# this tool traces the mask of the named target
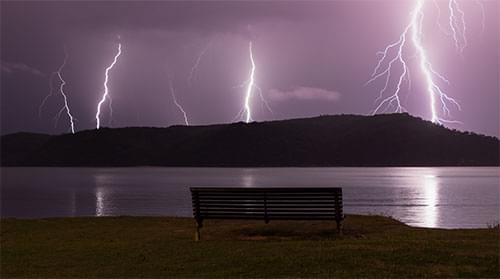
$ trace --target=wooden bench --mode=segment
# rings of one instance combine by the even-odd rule
[[[342,202],[342,188],[262,188],[255,188],[251,187],[247,188],[211,187],[190,187],[192,197],[193,213],[197,226],[195,240],[200,240],[200,230],[205,219],[246,219],[263,220],[267,223],[271,220],[332,220],[336,222],[339,234],[342,234],[342,222],[344,218]]]

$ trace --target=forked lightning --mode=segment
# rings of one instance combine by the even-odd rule
[[[101,125],[101,118],[100,120],[101,108],[102,105],[108,98],[110,113],[112,116],[111,98],[110,100],[108,84],[109,78],[109,73],[113,68],[117,62],[119,57],[121,54],[121,48],[122,46],[120,42],[118,45],[117,51],[111,64],[106,68],[105,73],[105,78],[103,86],[104,86],[104,92],[101,99],[98,104],[97,107],[97,112],[95,117],[96,119],[96,128],[99,129]]]
[[[449,84],[449,82],[445,77],[434,70],[423,41],[424,4],[431,0],[417,0],[413,9],[410,14],[410,20],[396,42],[389,44],[383,51],[379,52],[380,58],[372,74],[371,79],[366,83],[368,84],[380,78],[384,79],[383,86],[376,101],[378,103],[372,114],[385,112],[391,109],[396,112],[401,112],[406,111],[401,102],[401,90],[404,82],[410,82],[408,62],[408,53],[412,54],[409,50],[415,51],[419,70],[424,79],[425,85],[425,91],[428,96],[430,109],[430,118],[433,123],[458,123],[459,121],[450,119],[450,107],[454,107],[459,110],[462,110],[459,104],[456,100],[445,93],[440,84]],[[456,49],[461,56],[467,46],[465,15],[458,0],[448,0],[448,23],[450,31],[449,34],[439,22],[439,18],[441,14],[438,3],[434,0],[434,4],[438,11],[438,25],[442,31],[451,36]],[[388,96],[385,94],[391,86],[391,81],[395,79],[395,83],[394,88]],[[483,10],[482,3],[478,2]]]

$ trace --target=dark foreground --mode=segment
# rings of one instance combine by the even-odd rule
[[[246,221],[207,221],[202,231],[203,242],[193,242],[194,220],[187,218],[136,217],[74,218],[63,218],[28,220],[1,219],[1,278],[14,277],[200,277],[442,277],[500,277],[499,255],[500,247],[500,229],[449,230],[413,228],[386,217],[372,216],[348,216],[345,223],[344,237],[335,234],[335,224],[328,222],[276,221],[266,225],[262,222]]]

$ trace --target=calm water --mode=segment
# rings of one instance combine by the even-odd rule
[[[139,168],[1,168],[1,216],[6,217],[18,217],[23,218],[91,215],[99,216],[116,215],[154,215],[191,216],[191,210],[189,186],[241,186],[245,187],[260,186],[270,187],[277,186],[338,186],[344,188],[344,204],[346,213],[382,214],[392,216],[408,224],[417,226],[450,228],[483,227],[500,221],[500,168],[493,167],[477,168],[460,167],[430,168],[213,168],[164,168],[143,167]]]

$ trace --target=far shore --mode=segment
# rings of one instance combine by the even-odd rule
[[[464,277],[500,278],[500,228],[496,227],[483,229],[432,229],[411,227],[388,217],[355,215],[348,215],[345,222],[343,235],[337,235],[334,222],[316,221],[277,221],[267,224],[257,221],[206,220],[202,233],[202,242],[193,241],[195,227],[193,218],[157,217],[83,217],[32,219],[1,218],[1,278],[51,277],[58,278],[81,277],[169,277],[173,278],[270,277]]]

